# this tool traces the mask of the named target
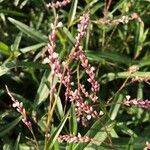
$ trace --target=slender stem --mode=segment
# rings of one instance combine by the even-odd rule
[[[30,128],[29,129],[32,135],[35,142],[35,146],[36,150],[40,150],[38,143],[33,131],[32,127]]]
[[[56,105],[57,104],[57,100],[62,86],[62,81],[59,85],[58,89],[57,96],[54,100],[53,104],[51,108],[51,117],[53,113]],[[63,75],[64,77],[65,70],[67,69],[64,69]]]
[[[58,89],[57,96],[58,97],[54,98],[54,93],[50,92],[50,102],[48,108],[48,115],[46,129],[46,130],[45,145],[44,150],[47,150],[49,148],[47,147],[48,141],[48,129],[50,128],[50,124],[54,110],[57,103],[57,101],[62,85],[62,80],[61,82]],[[54,80],[54,76],[52,76],[50,85],[54,88],[53,86],[54,84],[53,85]],[[63,78],[66,70],[66,67],[65,66],[63,73]],[[54,102],[52,101],[54,100]],[[53,102],[53,105],[52,103]]]
[[[131,75],[132,74],[130,74],[123,83],[119,89],[112,97],[108,99],[107,104],[112,100],[114,96],[120,92],[125,86],[129,79]]]
[[[78,63],[77,70],[77,74],[78,86],[78,93],[80,90],[80,85],[79,87],[80,83],[80,65]]]
[[[45,139],[45,145],[44,149],[47,150],[48,135],[48,132],[50,127],[51,117],[52,119],[51,111],[52,103],[54,96],[54,92],[53,94],[54,90],[52,89],[50,89],[50,96],[49,100],[48,113],[47,122],[46,126]],[[53,87],[54,79],[55,75],[51,75],[50,86],[50,87],[55,88]]]

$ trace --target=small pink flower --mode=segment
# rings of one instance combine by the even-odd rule
[[[9,90],[7,86],[6,85],[6,89],[8,94],[11,98],[13,102],[12,106],[15,108],[16,108],[17,111],[21,114],[23,123],[30,129],[32,128],[32,124],[31,123],[28,119],[27,117],[25,107],[24,109],[22,101],[21,103],[13,97]]]
[[[64,0],[62,1],[56,1],[54,4],[54,2],[47,4],[47,7],[50,8],[61,8],[65,6],[71,2],[70,0]]]
[[[133,105],[146,109],[150,109],[150,101],[149,100],[135,99],[137,98],[133,99],[129,99],[131,98],[127,99],[124,101],[124,105],[129,106]]]

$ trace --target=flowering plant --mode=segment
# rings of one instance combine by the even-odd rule
[[[106,150],[111,149],[149,149],[149,120],[150,116],[149,111],[150,106],[148,89],[150,76],[149,67],[149,53],[147,50],[149,43],[148,39],[149,35],[148,24],[145,18],[149,11],[147,2],[120,1],[120,2],[109,0],[103,2],[88,0],[83,1],[73,0],[64,0],[60,1],[54,0],[46,5],[46,0],[36,1],[25,1],[16,0],[10,5],[1,0],[0,3],[0,8],[8,5],[7,11],[0,10],[1,26],[9,27],[12,31],[0,29],[1,37],[5,37],[7,42],[0,42],[0,50],[4,55],[0,55],[1,62],[0,71],[1,81],[5,81],[5,88],[0,93],[2,107],[0,117],[0,138],[0,149],[26,149],[47,150],[52,149],[56,150],[61,149],[77,150],[84,149],[102,149]],[[19,8],[19,13],[9,10]],[[29,16],[23,8],[29,8]],[[11,13],[17,16],[13,16],[6,17]],[[11,47],[7,44],[11,41]],[[13,44],[12,39],[16,37]],[[19,34],[17,28],[20,32]]]

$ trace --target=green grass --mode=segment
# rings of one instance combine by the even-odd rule
[[[107,150],[115,149],[120,150],[143,150],[150,138],[150,110],[134,106],[129,107],[122,105],[128,94],[133,98],[145,100],[149,99],[150,59],[150,34],[149,30],[150,4],[148,0],[141,1],[127,0],[112,1],[109,7],[104,1],[92,0],[83,0],[85,1],[72,0],[70,4],[62,8],[56,9],[48,9],[46,6],[48,0],[40,0],[26,1],[16,0],[13,2],[9,0],[1,0],[0,5],[0,90],[0,149],[9,150],[16,149],[26,150],[30,149],[35,149],[35,140],[32,134],[28,128],[21,120],[20,114],[12,106],[12,101],[6,92],[5,85],[7,85],[14,98],[23,103],[26,110],[27,115],[33,126],[33,132],[40,149],[67,150],[79,150],[83,149],[88,150],[94,149]],[[86,34],[81,43],[90,64],[96,68],[96,78],[100,85],[100,90],[97,94],[98,98],[98,102],[94,104],[87,98],[84,99],[98,112],[103,112],[103,115],[98,118],[93,118],[87,122],[87,126],[85,128],[81,122],[77,122],[76,112],[74,104],[65,100],[65,86],[59,85],[57,76],[53,79],[53,84],[57,87],[53,96],[56,101],[51,101],[52,107],[49,106],[51,83],[51,69],[48,64],[43,64],[43,61],[48,55],[46,47],[49,41],[49,36],[51,33],[51,26],[58,13],[63,26],[57,29],[56,51],[59,55],[60,60],[62,65],[67,60],[70,53],[73,49],[78,31],[77,28],[80,21],[80,16],[88,12],[90,19]],[[70,67],[75,85],[73,90],[77,88],[79,80],[85,85],[86,89],[90,92],[89,84],[87,81],[87,75],[82,67],[80,66],[81,62],[79,60],[70,62],[69,67]],[[87,136],[96,140],[85,143],[75,142],[71,143],[65,142],[60,142],[58,139],[60,135],[78,135],[79,132],[83,137]],[[45,143],[45,131],[47,123],[48,109],[51,114],[48,132],[51,134],[51,138]],[[137,66],[139,70],[132,73],[128,70],[132,66]],[[143,78],[142,82],[130,82],[136,77]],[[123,24],[119,19],[123,19],[125,15],[129,21]],[[132,18],[133,13],[136,13],[138,17]],[[113,23],[114,19],[118,21],[118,24]],[[104,23],[105,20],[109,21],[109,23]],[[101,19],[103,23],[97,21]]]

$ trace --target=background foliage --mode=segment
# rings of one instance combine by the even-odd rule
[[[74,43],[77,30],[77,24],[81,15],[88,11],[90,12],[90,22],[86,37],[83,42],[83,46],[90,63],[96,67],[96,76],[101,86],[98,96],[99,103],[95,106],[98,111],[102,110],[104,114],[100,119],[90,121],[88,127],[83,127],[75,122],[71,121],[65,125],[61,122],[61,126],[65,126],[61,133],[71,134],[71,127],[83,136],[86,134],[92,138],[98,139],[101,141],[112,141],[112,147],[105,144],[87,143],[78,143],[74,145],[63,143],[59,144],[55,142],[53,149],[113,149],[111,148],[122,150],[126,149],[133,150],[142,150],[145,146],[145,142],[150,140],[150,115],[149,110],[145,110],[137,107],[126,107],[121,104],[128,94],[133,98],[149,99],[149,82],[136,82],[132,83],[129,74],[129,67],[135,65],[139,67],[139,72],[132,74],[132,78],[138,76],[148,80],[150,73],[149,69],[150,61],[150,34],[149,30],[150,22],[150,0],[125,0],[113,1],[108,9],[106,9],[106,1],[92,0],[82,0],[84,1],[73,0],[65,8],[57,9],[48,9],[45,5],[49,2],[45,0],[13,0],[0,0],[0,81],[0,149],[29,149],[33,144],[31,135],[27,128],[21,121],[20,115],[11,107],[12,102],[5,90],[6,83],[15,97],[21,102],[23,102],[31,121],[34,114],[37,114],[38,125],[33,122],[34,130],[37,140],[42,145],[44,137],[43,133],[45,120],[45,115],[48,103],[50,70],[48,65],[42,63],[45,56],[45,47],[48,42],[48,36],[51,31],[50,26],[58,13],[64,26],[58,31],[57,52],[60,54],[61,60],[65,60],[70,52],[70,50]],[[58,110],[55,112],[52,124],[53,132],[56,129],[62,119],[65,115],[62,109],[65,105],[64,96],[64,89],[62,89],[60,95]],[[134,13],[138,14],[142,21],[140,23],[136,18],[126,23],[112,24],[99,24],[96,21],[105,17],[109,20],[119,19]],[[74,112],[74,108],[69,109],[71,104],[66,104],[71,113],[73,118],[75,117]],[[75,70],[77,64],[73,64],[72,67]],[[80,75],[84,77],[84,72]],[[70,128],[68,130],[68,124],[70,124]],[[60,118],[56,116],[61,114]],[[84,81],[86,85],[86,77]]]

